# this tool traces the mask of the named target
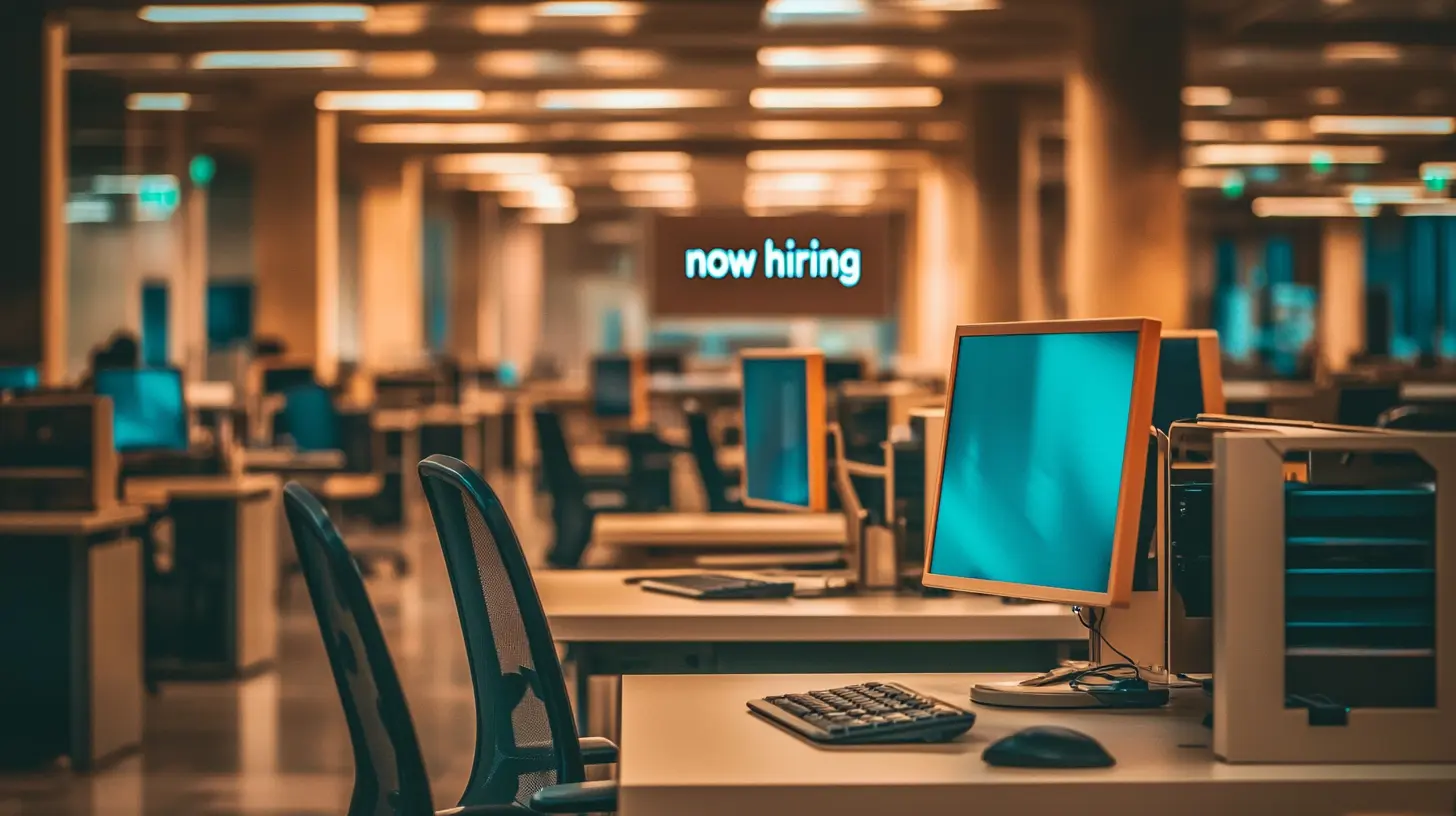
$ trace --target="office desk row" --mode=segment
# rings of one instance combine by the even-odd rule
[[[1042,671],[1084,651],[1088,634],[1068,608],[1051,604],[1008,605],[995,598],[961,594],[941,598],[873,591],[849,596],[771,600],[701,601],[647,591],[626,582],[631,577],[666,572],[634,570],[539,571],[535,580],[556,641],[567,649],[568,660],[575,667],[579,723],[589,722],[588,683],[592,677],[634,674],[765,673],[820,671]]]
[[[1211,754],[1212,732],[1201,724],[1210,702],[1200,690],[1179,690],[1167,709],[1062,711],[995,708],[968,703],[968,689],[975,683],[1020,679],[1015,675],[857,673],[844,675],[630,676],[623,680],[619,813],[623,816],[742,816],[930,814],[1178,814],[1182,816],[1351,816],[1355,814],[1451,814],[1456,803],[1456,765],[1229,765]],[[870,680],[899,682],[917,691],[975,711],[979,719],[968,734],[946,745],[817,747],[763,721],[746,709],[746,701],[775,694],[841,686]],[[1102,744],[1118,761],[1114,768],[1074,770],[990,767],[979,755],[993,741],[1033,725],[1058,725],[1084,732]]]

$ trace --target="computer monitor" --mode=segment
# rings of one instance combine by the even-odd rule
[[[310,366],[278,366],[265,368],[262,374],[262,388],[264,393],[271,394],[280,394],[296,387],[315,383],[314,369]]]
[[[832,387],[844,382],[861,381],[867,379],[866,374],[867,367],[865,359],[858,357],[832,357],[825,360],[825,379],[828,386]]]
[[[1226,414],[1218,336],[1216,330],[1172,330],[1162,332],[1153,413],[1153,426],[1166,435],[1174,421],[1195,419],[1199,414]]]
[[[960,326],[956,333],[936,501],[927,550],[925,584],[946,589],[1098,607],[1126,606],[1130,599],[1159,348],[1160,322],[1149,319],[1056,321]]]
[[[826,440],[827,428],[822,352],[767,349],[745,350],[740,355],[742,385],[744,466],[742,470],[742,502],[747,507],[823,512],[828,509],[828,489]]]
[[[634,424],[644,423],[647,410],[647,385],[646,362],[643,354],[603,354],[594,356],[591,365],[593,414],[600,419],[628,419]]]
[[[253,284],[249,282],[210,282],[207,287],[206,300],[207,337],[210,348],[225,348],[232,345],[251,341],[253,332]]]
[[[171,368],[105,369],[95,372],[94,389],[97,395],[109,397],[113,407],[113,438],[116,449],[123,453],[151,451],[186,451],[189,447],[188,423],[182,379],[179,371]]]
[[[39,371],[37,366],[0,366],[0,392],[25,392],[32,391],[38,388],[40,384]]]

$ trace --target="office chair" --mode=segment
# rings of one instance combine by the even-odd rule
[[[525,556],[500,500],[484,479],[464,462],[435,454],[419,464],[419,471],[445,559],[459,616],[474,685],[477,719],[475,759],[461,804],[516,804],[547,813],[592,813],[616,810],[616,782],[585,782],[584,765],[615,762],[617,749],[608,739],[579,739],[559,658]]]
[[[677,449],[661,440],[655,433],[644,431],[632,431],[627,434],[626,445],[629,456],[629,469],[626,496],[626,509],[630,512],[656,512],[672,510],[672,465]]]
[[[289,482],[284,491],[285,510],[297,553],[303,568],[350,735],[355,764],[355,780],[347,816],[435,816],[426,769],[405,698],[376,615],[355,564],[325,510],[302,486]],[[503,816],[521,811],[504,804],[444,811],[462,816]]]
[[[624,490],[594,489],[577,471],[572,461],[559,417],[550,410],[538,409],[533,413],[543,476],[552,501],[551,515],[555,533],[553,544],[548,554],[548,562],[554,566],[566,568],[577,566],[591,538],[595,514],[600,511],[625,509],[626,499]]]
[[[1375,423],[1376,427],[1394,430],[1413,431],[1456,432],[1456,407],[1441,405],[1417,405],[1400,406],[1383,411]]]
[[[730,483],[718,462],[716,447],[712,439],[706,414],[695,407],[690,407],[685,412],[688,424],[690,449],[705,491],[710,512],[740,512],[744,510],[741,502],[730,497]]]

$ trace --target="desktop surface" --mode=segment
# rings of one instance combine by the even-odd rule
[[[944,460],[928,572],[939,576],[994,582],[1017,595],[1016,587],[1043,587],[1089,593],[1109,591],[1139,347],[1137,330],[1082,333],[981,335],[961,336],[946,422]]]
[[[1200,723],[1210,704],[1199,689],[1176,693],[1169,708],[1149,711],[1063,711],[996,708],[967,703],[967,690],[974,683],[1017,681],[1026,675],[883,674],[628,676],[622,680],[620,744],[628,747],[619,766],[620,812],[627,816],[691,813],[704,816],[751,813],[761,816],[800,814],[963,813],[1002,814],[1163,812],[1200,816],[1289,813],[1317,816],[1357,813],[1447,813],[1456,794],[1456,765],[1228,765],[1212,756],[1212,733]],[[808,743],[748,713],[745,702],[770,695],[836,687],[868,681],[891,682],[975,711],[978,721],[968,733],[950,744],[827,749]],[[1070,770],[989,767],[980,756],[997,739],[1036,725],[1061,725],[1094,737],[1118,760],[1115,768]],[[669,711],[692,711],[692,717],[662,716]]]
[[[744,359],[743,366],[743,437],[745,456],[745,498],[809,509],[811,501],[811,469],[808,364],[804,359],[785,358]]]
[[[97,395],[110,397],[113,407],[113,438],[116,449],[121,452],[165,451],[184,452],[190,448],[184,392],[180,372],[174,369],[103,369],[95,373],[94,390]]]

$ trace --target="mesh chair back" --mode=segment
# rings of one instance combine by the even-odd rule
[[[1438,432],[1456,432],[1456,407],[1441,405],[1404,405],[1383,412],[1376,423],[1377,427],[1394,430]]]
[[[320,503],[300,485],[292,482],[285,487],[284,500],[287,518],[312,600],[348,726],[355,762],[355,781],[348,816],[432,816],[433,808],[424,763],[407,705],[380,626],[355,563]]]
[[[341,448],[339,420],[331,395],[326,388],[316,383],[294,386],[286,391],[284,411],[286,427],[297,449],[301,451],[337,450]]]
[[[696,409],[691,409],[686,412],[689,431],[689,441],[692,455],[705,491],[710,512],[729,512],[735,509],[734,504],[728,497],[729,482],[717,461],[716,449],[710,433],[708,419],[705,413]]]
[[[477,715],[477,737],[474,763],[462,805],[528,803],[533,793],[551,785],[583,781],[584,773],[576,729],[559,658],[520,543],[496,494],[471,467],[451,457],[434,455],[420,463],[419,470],[448,568],[474,684]]]
[[[588,504],[586,484],[572,463],[560,419],[553,411],[538,409],[534,415],[543,475],[552,500],[551,512],[555,535],[547,560],[555,567],[576,567],[591,539],[595,515]]]

